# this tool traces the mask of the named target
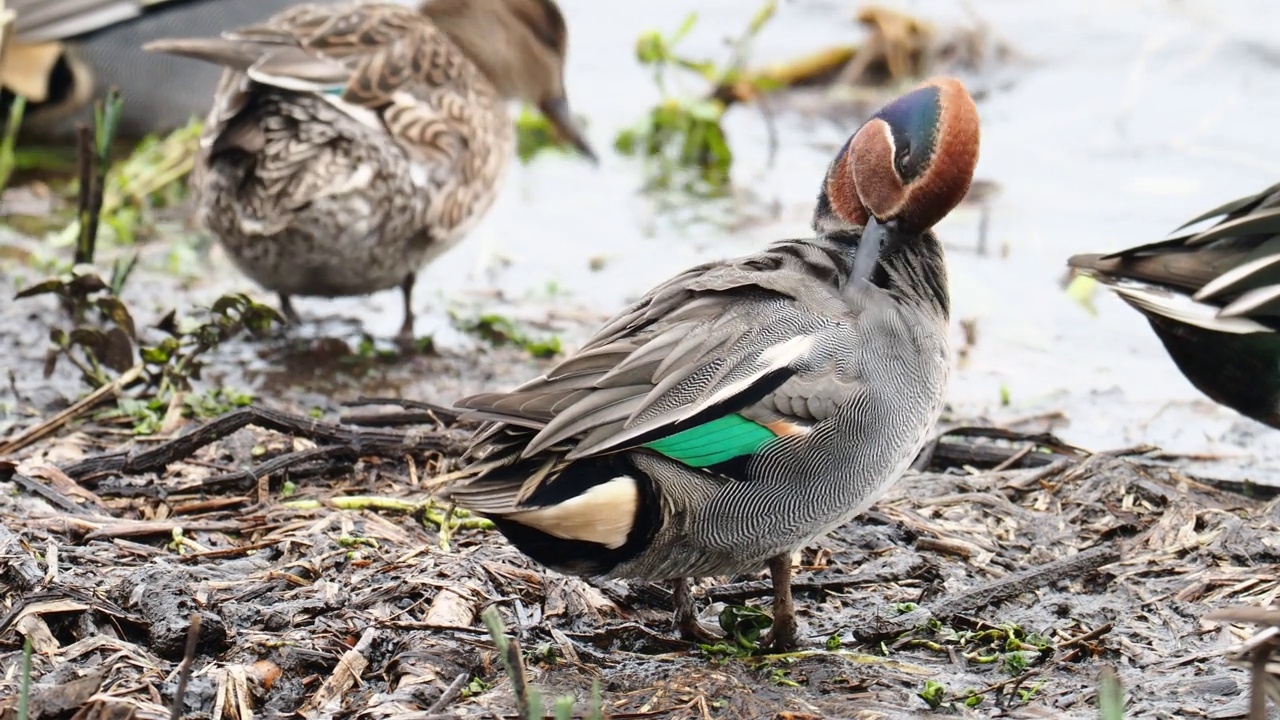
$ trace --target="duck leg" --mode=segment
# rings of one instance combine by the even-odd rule
[[[281,313],[289,324],[296,325],[301,323],[301,318],[293,307],[289,295],[282,293],[278,293]]]
[[[670,581],[675,609],[675,620],[677,629],[683,639],[693,642],[705,644],[714,644],[722,640],[715,633],[703,626],[698,619],[695,605],[688,582],[687,578],[678,578]]]
[[[773,588],[774,599],[773,608],[773,624],[771,629],[761,642],[761,647],[768,647],[777,652],[789,652],[798,648],[798,624],[796,619],[791,587],[791,553],[784,553],[770,559],[769,567]]]
[[[416,273],[409,273],[401,283],[401,288],[403,296],[403,302],[404,318],[400,329],[397,335],[397,342],[405,348],[412,346],[414,338],[414,324],[415,318],[412,308],[411,298],[416,278]]]

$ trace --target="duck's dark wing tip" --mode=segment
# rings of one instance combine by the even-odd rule
[[[1110,269],[1114,269],[1115,264],[1114,255],[1108,255],[1097,253],[1087,253],[1074,255],[1067,259],[1067,263],[1068,267],[1081,271],[1088,272],[1106,272]]]
[[[263,57],[261,51],[248,44],[221,38],[161,38],[144,43],[141,48],[147,53],[159,53],[184,57],[234,69],[243,72]]]
[[[481,393],[473,395],[466,396],[453,402],[453,409],[472,410],[484,409],[492,407],[499,394],[497,393]]]

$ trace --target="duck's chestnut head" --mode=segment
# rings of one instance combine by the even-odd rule
[[[930,81],[886,105],[860,128],[850,142],[852,168],[859,198],[869,213],[882,223],[894,220],[904,230],[924,230],[930,228],[958,205],[968,191],[977,161],[979,148],[979,121],[975,103],[959,80],[943,78]]]
[[[884,106],[853,135],[830,166],[823,191],[832,212],[849,225],[863,226],[870,215],[881,223],[895,222],[899,230],[922,231],[933,226],[958,205],[970,187],[979,152],[979,122],[976,106],[961,82],[952,78],[933,79]]]

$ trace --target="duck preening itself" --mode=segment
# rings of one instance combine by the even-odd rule
[[[147,49],[200,59],[226,67],[206,123],[192,178],[201,220],[246,275],[279,295],[286,316],[298,320],[288,298],[294,295],[329,297],[366,294],[399,286],[405,299],[401,339],[413,336],[411,292],[418,269],[457,243],[490,207],[514,150],[514,129],[505,104],[511,98],[538,105],[569,143],[594,161],[592,149],[572,120],[563,84],[567,29],[562,15],[552,0],[431,0],[417,9],[390,3],[304,4],[218,38],[155,41]]]
[[[941,78],[892,101],[858,129],[830,164],[818,198],[811,237],[778,241],[756,254],[694,267],[664,282],[605,324],[577,353],[514,391],[482,394],[460,400],[467,417],[484,420],[463,463],[466,476],[443,492],[459,505],[489,517],[516,547],[544,565],[571,574],[674,581],[678,627],[687,638],[706,640],[710,634],[697,622],[686,578],[771,570],[775,596],[771,644],[780,650],[797,646],[797,625],[790,590],[792,552],[857,515],[905,471],[925,441],[941,412],[949,371],[949,297],[943,248],[931,228],[961,201],[969,186],[978,154],[978,117],[973,101],[959,81]]]
[[[1258,193],[1230,201],[1187,222],[1171,238],[1106,255],[1086,254],[1069,258],[1069,266],[1103,284],[1144,315],[1183,375],[1208,398],[1272,427],[1280,427],[1280,185],[1273,185]],[[1207,227],[1192,232],[1186,228],[1217,219]]]

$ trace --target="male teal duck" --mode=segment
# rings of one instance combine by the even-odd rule
[[[1090,254],[1070,257],[1068,265],[1094,278],[1143,314],[1184,376],[1209,398],[1269,426],[1280,428],[1280,254],[1280,183],[1255,194],[1234,200],[1190,220],[1168,239],[1106,255]],[[1216,222],[1197,232],[1186,229],[1216,218]]]
[[[361,295],[400,286],[405,300],[401,339],[413,336],[412,290],[417,270],[458,242],[491,205],[514,148],[514,129],[505,102],[518,98],[534,103],[580,152],[595,157],[571,118],[562,81],[567,26],[552,0],[432,0],[418,10],[390,3],[299,6],[218,39],[167,40],[151,43],[147,48],[196,58],[227,66],[208,118],[192,178],[201,219],[247,276],[280,295],[282,311],[297,322],[289,297]]]
[[[298,0],[7,0],[6,6],[16,13],[14,32],[0,57],[0,125],[8,115],[8,106],[16,94],[28,98],[22,137],[57,141],[68,136],[79,122],[91,122],[91,102],[112,86],[119,88],[126,100],[119,128],[122,135],[134,137],[182,126],[192,118],[206,113],[221,70],[213,66],[191,63],[179,58],[145,53],[140,46],[147,41],[180,32],[213,35],[232,28],[261,21],[296,4]]]
[[[686,579],[770,569],[775,597],[771,644],[779,650],[797,646],[797,625],[790,592],[791,556],[796,549],[854,517],[876,499],[913,461],[939,416],[949,372],[949,297],[943,248],[931,228],[962,200],[970,184],[978,153],[978,115],[961,82],[940,78],[885,105],[852,136],[830,164],[815,208],[812,237],[778,241],[757,254],[696,266],[661,284],[609,321],[576,353],[545,374],[509,392],[481,394],[458,401],[467,418],[484,420],[463,460],[464,477],[442,491],[442,496],[490,518],[515,547],[549,568],[572,574],[673,581],[679,630],[687,639],[710,639],[696,618]]]

